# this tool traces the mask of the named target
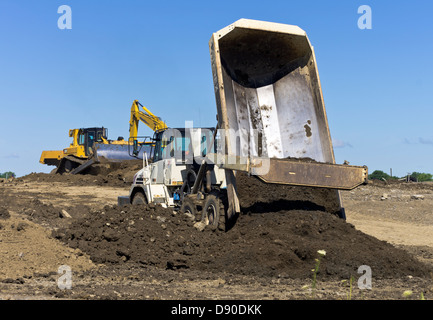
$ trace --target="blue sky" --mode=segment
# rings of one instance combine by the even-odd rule
[[[137,1],[127,0],[85,1],[79,0],[45,1],[0,0],[0,172],[13,171],[19,176],[35,172],[48,172],[53,168],[38,163],[42,150],[59,150],[69,145],[68,130],[73,128],[103,126],[109,128],[109,138],[128,137],[130,106],[135,98],[167,122],[168,126],[183,126],[185,120],[192,120],[196,126],[214,126],[216,111],[208,44],[211,34],[241,18],[246,18],[297,25],[305,30],[315,50],[329,124],[337,164],[346,160],[355,165],[368,165],[370,172],[377,169],[401,176],[413,171],[433,173],[433,76],[433,3],[429,1],[316,0],[302,1]],[[56,26],[60,15],[57,10],[60,5],[69,5],[72,10],[72,30],[61,30]],[[358,8],[368,4],[372,10],[372,30],[358,29]],[[139,134],[150,135],[150,130],[142,124]]]

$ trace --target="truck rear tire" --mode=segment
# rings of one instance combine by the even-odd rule
[[[223,203],[219,197],[217,193],[211,193],[207,196],[202,212],[202,222],[214,229],[218,229],[226,232],[226,215]]]

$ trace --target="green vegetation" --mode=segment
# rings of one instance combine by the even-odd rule
[[[433,181],[433,175],[429,173],[424,173],[414,172],[410,175],[415,178],[420,182],[425,181]]]
[[[326,255],[326,251],[324,250],[318,250],[317,253],[319,254],[319,258],[316,258],[315,261],[315,265],[314,269],[312,269],[313,274],[312,289],[312,296],[314,299],[316,286],[317,280],[317,274],[319,271],[320,262],[320,258],[325,256]]]
[[[371,180],[376,179],[381,180],[386,179],[384,180],[388,180],[390,179],[390,175],[380,170],[376,170],[369,174],[368,178]]]
[[[408,176],[399,177],[393,176],[392,177],[388,174],[380,170],[376,170],[367,176],[371,180],[375,179],[380,180],[400,179],[404,179]],[[433,175],[429,173],[412,172],[409,176],[411,181],[416,181],[420,182],[429,181],[433,181]]]
[[[16,176],[14,172],[8,171],[9,172],[1,173],[0,174],[0,178],[8,178],[13,177],[15,178]]]
[[[342,280],[343,287],[344,286],[345,286],[349,288],[349,290],[347,294],[347,300],[352,300],[353,287],[353,283],[355,279],[356,278],[352,275],[351,274],[349,281],[347,280]]]

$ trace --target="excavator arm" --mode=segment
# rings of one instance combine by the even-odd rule
[[[138,125],[140,121],[141,121],[154,131],[156,131],[167,128],[166,124],[158,117],[151,112],[147,108],[142,105],[136,100],[134,100],[131,109],[130,128],[129,133],[130,131],[130,138],[136,138],[138,133]],[[140,105],[144,111],[144,112],[139,109]]]
[[[133,144],[134,154],[138,152],[138,141],[137,141],[139,121],[144,123],[151,129],[154,131],[162,130],[167,128],[166,124],[162,120],[141,104],[135,99],[131,107],[131,112],[129,134],[130,132],[129,139]],[[144,111],[139,110],[141,106]]]

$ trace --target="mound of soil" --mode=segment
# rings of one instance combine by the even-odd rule
[[[403,250],[358,231],[351,225],[329,213],[321,211],[291,210],[261,214],[246,214],[240,216],[236,225],[228,232],[223,232],[207,229],[201,232],[192,227],[193,223],[187,216],[156,205],[146,206],[106,206],[103,211],[90,211],[82,218],[75,221],[67,228],[54,231],[53,235],[73,248],[77,248],[89,255],[94,262],[119,264],[129,262],[175,270],[185,268],[223,273],[251,275],[266,277],[306,278],[311,276],[318,250],[326,250],[326,256],[322,258],[320,273],[322,278],[348,279],[352,275],[356,275],[358,268],[362,265],[370,265],[374,279],[408,276],[429,277],[429,268],[413,258]]]
[[[88,185],[96,185],[101,186],[105,185],[114,186],[126,186],[130,185],[136,172],[142,168],[142,160],[128,160],[130,161],[114,162],[107,162],[95,164],[88,169],[79,174],[73,175],[67,173],[61,174],[32,173],[15,180],[16,183],[28,181],[51,182],[64,182],[73,185],[83,186]]]
[[[12,216],[9,219],[0,221],[0,282],[22,284],[28,279],[34,276],[40,276],[47,277],[52,274],[56,274],[60,265],[67,265],[77,272],[82,272],[97,268],[79,249],[74,250],[66,247],[51,237],[43,227],[33,222]]]
[[[30,221],[32,221],[42,225],[50,229],[63,227],[67,227],[71,221],[66,217],[70,216],[78,218],[90,210],[88,206],[80,205],[65,207],[61,209],[57,207],[52,204],[48,204],[44,203],[35,197],[34,199],[28,201],[27,204],[18,212],[22,214]]]
[[[233,228],[228,233],[208,228],[201,232],[193,227],[194,222],[186,216],[171,209],[152,204],[140,206],[106,206],[100,210],[94,210],[84,206],[66,209],[73,212],[73,219],[59,219],[60,211],[56,207],[44,205],[35,201],[31,206],[38,209],[24,213],[40,221],[55,220],[53,236],[72,247],[86,253],[95,263],[116,264],[131,263],[144,266],[156,266],[163,269],[187,269],[217,273],[238,274],[266,277],[309,278],[319,250],[326,250],[326,256],[321,259],[320,274],[322,278],[348,279],[352,275],[356,275],[359,267],[363,265],[369,266],[375,279],[409,276],[428,277],[432,269],[412,257],[405,251],[361,232],[334,214],[339,208],[338,193],[334,190],[266,184],[253,177],[238,172],[237,177],[238,193],[242,212]],[[45,181],[65,181],[76,185],[93,183],[97,184],[122,185],[130,184],[133,174],[141,168],[141,163],[120,163],[112,167],[92,167],[93,175],[54,175],[32,174],[22,179]]]

